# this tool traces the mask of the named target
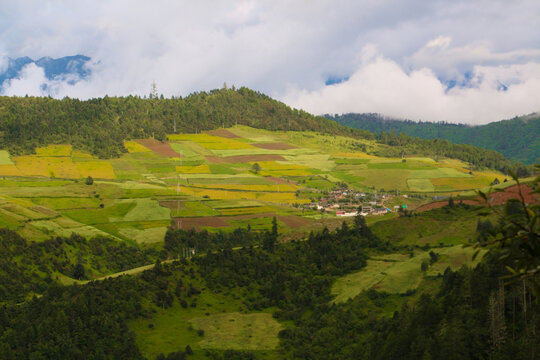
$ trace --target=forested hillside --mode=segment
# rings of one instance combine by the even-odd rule
[[[246,88],[214,90],[192,94],[184,98],[167,99],[153,95],[146,99],[138,97],[105,97],[85,101],[67,98],[60,100],[49,98],[23,97],[0,97],[0,145],[14,155],[32,153],[36,147],[52,144],[71,144],[74,148],[86,151],[103,158],[117,157],[125,152],[124,140],[151,137],[164,141],[167,134],[182,132],[193,133],[239,124],[268,130],[297,131],[312,131],[336,135],[344,135],[359,139],[376,141],[378,136],[368,131],[351,129],[323,117],[317,117],[301,110],[294,109],[265,95]],[[446,141],[422,140],[405,136],[396,136],[391,133],[386,136],[381,136],[379,142],[388,146],[380,147],[374,155],[383,156],[423,155],[437,157],[457,158],[478,167],[486,167],[506,172],[510,169],[527,176],[532,170],[509,161],[499,153],[467,145],[457,145]]]
[[[327,117],[343,125],[365,130],[379,134],[393,132],[398,133],[404,133],[410,136],[425,139],[445,139],[458,144],[468,144],[488,149],[496,150],[509,159],[518,161],[528,164],[534,163],[540,155],[540,113],[533,114],[479,126],[472,126],[461,124],[454,124],[439,122],[416,122],[409,120],[401,120],[385,118],[378,114],[357,114],[352,113]]]
[[[296,110],[266,96],[246,88],[237,90],[225,89],[196,93],[184,98],[167,99],[155,97],[144,99],[132,96],[124,97],[106,97],[81,101],[77,99],[65,98],[61,100],[33,97],[0,97],[0,136],[2,147],[8,147],[11,153],[17,154],[32,152],[37,146],[58,143],[68,143],[79,149],[88,151],[103,158],[116,157],[125,151],[123,140],[135,138],[155,138],[163,141],[167,134],[182,132],[193,133],[240,124],[271,130],[309,130],[333,134],[345,134],[351,136],[365,138],[374,138],[372,133],[348,129],[322,117],[316,117],[303,111]]]

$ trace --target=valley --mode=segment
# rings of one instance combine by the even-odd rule
[[[483,270],[491,280],[497,267],[488,251],[470,246],[499,219],[478,196],[477,190],[499,189],[490,204],[497,207],[521,196],[529,203],[538,203],[533,176],[522,178],[519,189],[512,177],[475,159],[474,164],[457,158],[419,151],[417,145],[388,143],[339,128],[335,133],[268,129],[239,124],[204,131],[167,133],[161,138],[124,136],[116,156],[107,156],[93,148],[63,142],[43,144],[25,152],[9,146],[0,151],[0,302],[8,308],[24,310],[4,312],[4,329],[30,322],[30,308],[57,305],[56,310],[38,315],[43,323],[64,324],[63,332],[34,330],[51,358],[74,347],[56,347],[60,337],[75,339],[83,328],[102,335],[84,342],[95,351],[130,353],[128,358],[259,359],[328,358],[329,349],[340,355],[335,358],[350,358],[350,343],[339,346],[334,333],[348,330],[337,323],[345,311],[351,314],[349,339],[355,339],[354,352],[373,358],[377,352],[372,347],[385,332],[384,325],[427,299],[446,298],[441,289],[463,286],[448,282],[456,276],[472,277]],[[36,350],[31,342],[15,347],[27,355]],[[14,345],[0,327],[0,343]],[[482,154],[482,150],[471,149],[463,158]],[[66,310],[71,314],[70,321],[61,319]],[[480,295],[472,291],[468,296],[477,299]],[[485,309],[485,299],[479,301],[480,309]],[[331,341],[328,350],[320,344]],[[318,333],[311,340],[304,335]]]

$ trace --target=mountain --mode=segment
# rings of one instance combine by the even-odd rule
[[[424,140],[402,135],[398,137],[391,134],[378,140],[376,135],[368,131],[347,127],[321,116],[315,116],[301,110],[294,109],[261,93],[243,87],[239,89],[218,89],[207,92],[194,93],[184,98],[165,98],[152,95],[149,99],[131,96],[125,97],[105,97],[83,101],[76,99],[65,98],[61,100],[35,97],[0,97],[0,141],[14,155],[34,152],[36,147],[52,144],[69,144],[103,158],[117,157],[125,152],[124,140],[153,137],[164,141],[168,135],[180,132],[193,133],[236,125],[245,125],[266,130],[295,131],[311,131],[338,136],[344,136],[375,142],[373,146],[366,143],[357,142],[358,150],[369,152],[372,156],[399,157],[407,155],[429,156],[435,158],[444,157],[460,159],[476,167],[485,167],[505,172],[511,168],[521,176],[531,174],[531,169],[524,168],[522,164],[512,163],[499,153],[467,145],[457,145],[445,140]]]
[[[416,122],[408,120],[399,120],[384,117],[378,114],[358,114],[352,113],[340,115],[327,115],[327,117],[343,125],[376,133],[389,132],[404,133],[410,136],[426,139],[445,139],[457,144],[467,144],[498,151],[510,159],[529,164],[534,163],[540,156],[540,112],[479,126],[473,126],[461,124],[453,124],[441,122]]]
[[[393,132],[380,134],[349,128],[289,107],[262,94],[243,88],[196,93],[181,99],[117,97],[87,100],[20,97],[0,97],[0,359],[153,359],[262,360],[293,359],[534,359],[540,351],[539,331],[538,254],[540,208],[535,190],[538,179],[520,187],[504,174],[484,168],[516,166],[495,151],[438,139],[424,140]],[[471,191],[498,184],[489,208]],[[511,267],[523,278],[505,282]],[[450,198],[432,203],[433,196]]]
[[[4,71],[0,73],[0,86],[3,86],[6,80],[17,79],[21,74],[22,69],[29,64],[34,64],[39,67],[43,68],[46,78],[50,80],[57,78],[64,78],[68,76],[73,75],[80,79],[84,78],[90,75],[91,71],[85,66],[91,58],[83,55],[76,55],[57,58],[43,57],[37,60],[34,60],[28,57],[8,58],[6,67]]]

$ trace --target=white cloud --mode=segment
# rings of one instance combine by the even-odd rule
[[[518,49],[505,52],[492,52],[485,44],[468,44],[463,46],[451,47],[451,37],[447,36],[440,36],[428,42],[424,47],[423,47],[411,56],[405,58],[404,62],[410,68],[414,68],[429,67],[435,71],[441,76],[447,78],[454,78],[465,72],[471,70],[475,65],[494,64],[509,64],[522,63],[530,61],[535,61],[540,62],[540,49]]]
[[[485,66],[492,68],[540,62],[539,43],[540,26],[537,17],[540,10],[540,3],[535,0],[521,0],[514,2],[483,0],[430,1],[416,0],[399,1],[383,0],[343,0],[338,3],[328,0],[281,0],[181,1],[163,0],[150,2],[142,0],[18,1],[0,1],[0,53],[11,57],[28,56],[35,58],[82,54],[92,57],[91,77],[72,86],[55,80],[46,82],[51,95],[85,98],[108,95],[147,94],[153,81],[157,83],[158,91],[167,95],[186,95],[191,92],[221,87],[224,82],[238,86],[244,85],[280,98],[290,98],[294,87],[299,94],[327,93],[322,87],[328,76],[352,78],[341,86],[362,92],[343,96],[359,99],[360,94],[371,96],[355,84],[353,77],[372,78],[364,69],[377,71],[388,62],[397,81],[411,91],[421,93],[418,83],[442,92],[436,78],[459,78],[466,71]],[[37,91],[35,74],[30,71],[18,81],[12,81],[6,93],[22,95]],[[387,97],[384,104],[396,114],[403,108],[402,117],[413,112],[396,91],[391,89],[382,92],[394,93],[395,105]],[[343,108],[332,106],[338,113],[360,108],[343,99],[335,98],[332,104],[343,104]],[[376,108],[361,107],[369,111],[387,112],[374,98],[370,103],[377,104]]]
[[[498,66],[477,66],[473,68],[473,79],[474,87],[456,87],[448,91],[431,69],[423,68],[407,72],[397,63],[382,56],[378,56],[360,65],[348,80],[342,83],[323,87],[313,92],[291,88],[283,98],[284,102],[317,114],[356,112],[375,112],[394,117],[418,120],[460,122],[472,124],[481,124],[512,117],[516,115],[534,112],[540,110],[540,99],[537,95],[540,91],[540,63],[533,63]],[[506,91],[500,91],[501,82],[508,86]]]

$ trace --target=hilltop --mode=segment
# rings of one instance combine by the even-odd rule
[[[378,114],[357,114],[352,113],[327,117],[343,125],[365,130],[378,134],[394,132],[398,134],[402,133],[423,139],[444,139],[459,144],[467,144],[498,151],[509,159],[529,164],[536,162],[540,155],[540,113],[536,113],[479,126],[473,126],[461,124],[453,124],[441,122],[417,122],[409,120],[399,120],[384,117]]]

